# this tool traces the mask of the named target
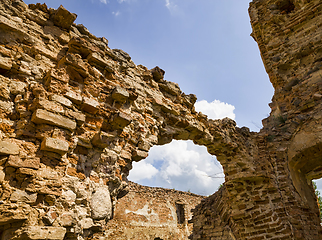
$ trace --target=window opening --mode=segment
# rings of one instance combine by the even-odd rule
[[[185,222],[185,211],[184,204],[178,203],[176,203],[176,208],[177,220],[178,224],[184,224]]]
[[[217,160],[215,156],[209,154],[206,147],[195,145],[192,141],[174,140],[170,143],[162,146],[153,146],[150,150],[147,158],[138,162],[133,162],[133,167],[129,173],[128,180],[143,185],[153,187],[159,187],[189,192],[205,196],[210,195],[217,191],[220,185],[224,182],[225,178],[221,164]]]

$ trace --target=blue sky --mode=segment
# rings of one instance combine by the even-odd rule
[[[273,90],[263,66],[257,44],[250,36],[251,28],[248,13],[249,0],[104,0],[44,0],[48,7],[58,8],[61,4],[68,10],[77,14],[76,24],[83,24],[90,32],[99,37],[104,36],[109,42],[110,48],[119,48],[129,53],[135,63],[145,65],[150,69],[158,66],[166,71],[165,79],[178,83],[182,91],[187,94],[195,93],[199,101],[197,110],[202,111],[213,118],[228,116],[236,120],[238,126],[246,126],[257,132],[261,127],[261,120],[269,115],[270,110],[268,105],[273,95]],[[187,184],[182,187],[182,182],[188,182],[185,178],[179,179],[178,175],[174,178],[160,180],[165,168],[172,162],[152,159],[150,157],[159,158],[152,151],[145,161],[159,171],[154,176],[136,181],[150,185],[166,184],[166,187],[187,190],[194,188]],[[187,148],[181,146],[182,151],[191,151],[198,152],[200,156],[204,156],[202,150],[198,150],[186,141]],[[209,194],[216,190],[218,186],[209,187],[196,193]],[[165,148],[173,149],[174,145],[183,143],[173,143]],[[139,168],[134,165],[132,172],[140,172]],[[191,170],[184,169],[188,172],[181,171],[183,177]],[[25,0],[27,4],[37,2]],[[198,171],[202,171],[203,167],[199,166]],[[199,175],[190,175],[196,179]],[[199,165],[203,164],[202,160]]]

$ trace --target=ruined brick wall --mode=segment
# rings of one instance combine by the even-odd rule
[[[130,182],[128,194],[118,200],[114,209],[113,219],[109,221],[106,227],[108,230],[105,236],[107,239],[124,240],[128,239],[137,240],[145,239],[149,240],[160,239],[167,240],[176,239],[181,240],[188,239],[188,237],[192,232],[192,224],[190,221],[192,217],[192,209],[201,202],[205,197],[186,192],[183,192],[170,189],[155,188],[143,186]]]
[[[1,240],[12,239],[85,239],[98,238],[108,231],[106,223],[113,217],[113,209],[119,198],[128,192],[127,177],[133,161],[138,161],[147,157],[149,149],[154,145],[168,143],[173,139],[193,140],[196,144],[205,145],[211,154],[216,154],[226,170],[227,178],[237,174],[235,164],[231,162],[231,156],[239,156],[246,159],[253,152],[251,134],[247,128],[237,128],[233,120],[208,120],[206,116],[194,111],[195,95],[185,95],[176,84],[163,79],[164,71],[157,67],[150,70],[141,65],[135,65],[128,54],[118,49],[109,49],[107,39],[94,36],[82,25],[73,24],[76,16],[62,7],[49,10],[45,4],[32,4],[28,6],[20,0],[2,0],[0,4],[0,199],[0,236]],[[249,165],[238,165],[238,169],[246,168],[254,171],[251,158]],[[244,147],[246,142],[250,147]]]
[[[263,128],[254,138],[258,151],[253,156],[256,162],[257,170],[262,174],[250,175],[245,172],[242,176],[231,181],[226,179],[225,188],[216,193],[199,206],[194,213],[194,230],[192,239],[322,239],[322,233],[320,224],[319,213],[311,180],[320,178],[322,166],[321,151],[321,130],[322,50],[321,38],[322,30],[322,1],[288,0],[257,0],[250,3],[249,11],[253,30],[252,36],[258,44],[266,70],[275,89],[275,93],[270,106],[272,110],[270,116],[263,120]]]
[[[118,226],[112,226],[115,207],[129,191],[127,177],[133,162],[145,159],[151,146],[169,143],[174,139],[193,140],[195,144],[206,146],[210,154],[215,155],[222,165],[225,173],[225,184],[217,193],[205,200],[194,210],[192,239],[321,239],[321,230],[318,208],[310,179],[321,177],[321,83],[322,79],[321,48],[322,3],[317,0],[259,0],[251,2],[250,13],[254,39],[258,43],[266,69],[275,88],[275,94],[270,105],[272,109],[271,116],[263,120],[263,129],[258,133],[251,133],[246,127],[238,128],[232,119],[212,120],[194,110],[195,96],[183,94],[177,84],[164,80],[164,71],[157,67],[150,70],[141,65],[136,65],[128,54],[118,49],[109,49],[107,39],[94,36],[82,25],[73,24],[77,16],[62,8],[49,10],[45,4],[32,4],[28,6],[20,0],[1,0],[0,5],[0,232],[0,239],[99,239],[114,231]],[[149,192],[151,201],[157,199]],[[128,223],[123,229],[131,227]]]

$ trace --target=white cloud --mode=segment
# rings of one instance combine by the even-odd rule
[[[108,1],[106,0],[101,0],[99,1],[105,4],[107,4]]]
[[[118,16],[120,15],[120,11],[116,11],[118,12],[112,12],[113,15],[117,17]]]
[[[210,155],[207,151],[205,147],[194,145],[193,141],[174,141],[169,144],[162,146],[155,146],[150,150],[148,158],[137,163],[133,162],[133,168],[130,172],[128,179],[143,185],[164,187],[167,188],[174,188],[178,190],[186,191],[190,190],[191,192],[203,195],[208,195],[214,193],[222,182],[224,182],[224,177],[222,167],[215,157]]]
[[[165,5],[172,14],[174,14],[177,9],[177,5],[173,2],[175,0],[165,0],[166,5],[165,3]]]
[[[234,120],[235,120],[235,116],[234,111],[235,107],[234,106],[227,103],[222,102],[218,100],[214,100],[213,102],[209,103],[205,100],[200,100],[202,101],[198,101],[195,103],[195,107],[196,111],[201,112],[205,114],[211,119],[222,119],[226,117],[228,117]]]
[[[158,170],[153,166],[145,161],[142,161],[138,162],[134,162],[133,164],[133,168],[130,172],[129,178],[131,178],[131,180],[135,182],[139,181],[143,179],[149,179],[153,177],[154,175],[158,173]]]

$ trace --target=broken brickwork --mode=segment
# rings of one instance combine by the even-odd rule
[[[271,110],[270,116],[263,120],[263,129],[252,137],[256,151],[251,157],[256,170],[254,174],[247,170],[234,179],[227,179],[223,188],[197,207],[194,213],[194,232],[191,239],[321,239],[322,235],[316,197],[313,189],[311,180],[320,178],[322,174],[321,143],[322,55],[322,5],[321,1],[291,0],[254,0],[250,5],[249,12],[253,31],[252,36],[258,44],[266,70],[275,89],[275,93],[270,104]],[[239,164],[235,157],[232,162]]]
[[[201,202],[205,197],[191,193],[179,191],[172,189],[167,189],[152,187],[141,186],[135,183],[129,182],[129,192],[123,197],[118,200],[115,206],[113,218],[107,223],[106,227],[108,233],[104,236],[108,239],[123,240],[130,239],[134,240],[149,239],[153,240],[158,239],[169,240],[173,239],[182,240],[188,239],[192,232],[192,224],[191,222],[192,214],[191,210]]]
[[[310,180],[321,176],[321,145],[322,53],[321,49],[322,3],[317,0],[257,0],[252,2],[249,9],[253,31],[252,36],[258,43],[265,66],[275,90],[271,105],[272,111],[270,116],[263,120],[263,129],[258,133],[251,132],[245,127],[239,128],[232,119],[212,120],[194,110],[196,95],[183,93],[177,85],[164,79],[164,71],[157,67],[151,69],[135,64],[127,53],[119,49],[110,49],[106,38],[93,36],[83,25],[74,23],[77,16],[62,7],[49,10],[45,4],[33,4],[27,5],[20,0],[2,0],[0,4],[0,239],[103,239],[116,229],[112,225],[117,208],[126,198],[130,188],[127,179],[133,161],[139,161],[147,157],[149,149],[154,145],[163,145],[174,140],[193,140],[195,144],[206,146],[210,154],[215,155],[222,165],[225,173],[225,184],[217,193],[202,201],[193,212],[193,228],[192,239],[320,239],[321,231],[318,208]],[[186,220],[178,202],[177,224],[184,224]],[[129,209],[132,213],[142,208]],[[155,196],[147,194],[154,202]],[[147,189],[138,185],[136,189]],[[133,227],[129,224],[122,229]]]

